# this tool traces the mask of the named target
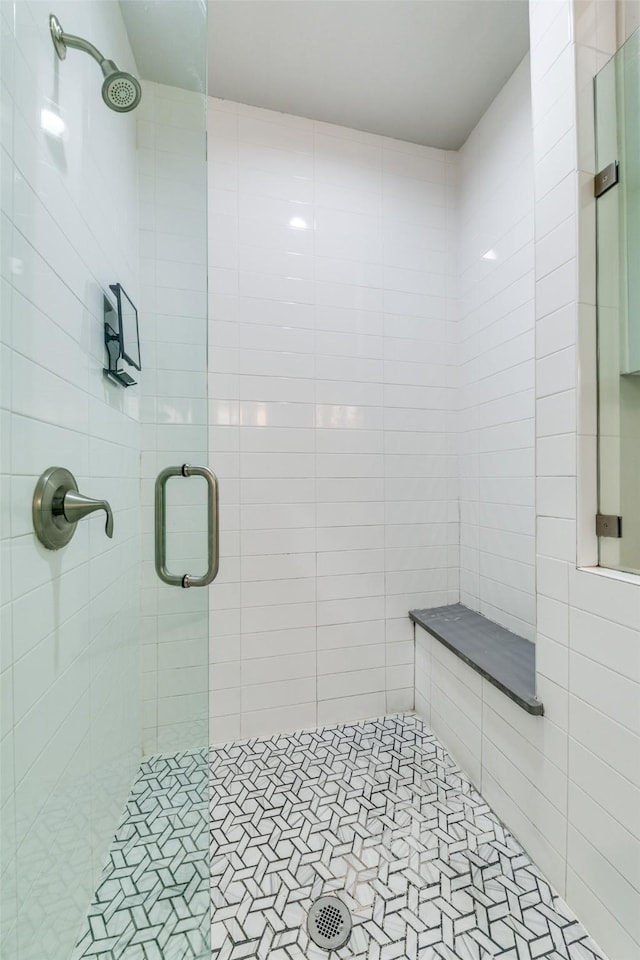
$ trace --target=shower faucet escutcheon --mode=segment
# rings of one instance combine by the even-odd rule
[[[51,14],[49,20],[50,33],[56,53],[61,60],[65,60],[68,47],[80,50],[90,55],[99,64],[105,79],[102,86],[102,97],[107,106],[117,112],[128,112],[134,109],[139,104],[142,94],[141,86],[137,79],[130,74],[119,69],[113,60],[106,59],[95,46],[83,38],[64,32],[59,21],[55,15]]]
[[[105,532],[108,538],[113,538],[113,514],[109,503],[104,500],[96,500],[80,494],[74,477],[66,468],[52,467],[43,473],[37,482],[32,501],[32,514],[35,533],[40,541],[47,549],[56,550],[66,545],[72,538],[77,526],[78,521],[98,510],[103,510],[106,515]]]

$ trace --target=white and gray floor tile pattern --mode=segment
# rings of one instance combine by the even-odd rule
[[[207,754],[205,750],[145,758],[135,781],[83,930],[72,960],[192,960],[209,957],[210,921],[207,806],[208,788]]]
[[[605,960],[601,952],[433,735],[416,716],[405,715],[226,745],[209,750],[209,819],[207,823],[207,772],[205,751],[150,758],[143,763],[73,960],[188,960],[212,956],[213,960],[394,960],[539,960]],[[353,928],[349,943],[331,954],[311,942],[306,927],[307,911],[317,896],[334,893],[352,912]]]
[[[602,955],[572,914],[453,761],[435,736],[414,716],[398,716],[354,724],[232,744],[211,751],[210,814],[213,917],[212,948],[215,960],[348,960],[396,960],[486,960],[497,956],[503,960],[602,960]],[[310,941],[306,926],[307,911],[317,896],[335,892],[351,910],[354,927],[348,944],[330,955]]]

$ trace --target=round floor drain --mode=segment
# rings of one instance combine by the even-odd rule
[[[352,927],[352,921],[350,913],[347,907],[338,896],[326,895],[315,900],[309,911],[307,921],[308,934],[315,944],[327,951],[336,950],[345,945],[349,939]]]

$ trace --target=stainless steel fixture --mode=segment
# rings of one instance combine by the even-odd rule
[[[117,112],[129,112],[137,106],[141,99],[142,93],[140,84],[137,79],[130,74],[119,69],[113,60],[106,59],[95,46],[83,38],[64,32],[59,21],[55,15],[51,14],[49,20],[50,30],[55,50],[60,59],[65,59],[68,46],[87,53],[97,61],[102,71],[104,78],[102,89],[102,96],[105,103],[113,110]]]
[[[159,473],[155,483],[155,566],[158,576],[164,583],[185,588],[207,586],[214,580],[218,572],[219,562],[218,480],[215,474],[207,467],[185,464],[166,468]],[[171,574],[167,569],[166,544],[166,484],[171,477],[202,476],[207,484],[207,543],[208,563],[206,572],[201,576]]]
[[[321,948],[329,952],[337,950],[344,946],[350,938],[352,927],[352,917],[349,909],[339,896],[332,894],[321,896],[312,903],[307,918],[307,931],[312,941]]]
[[[35,488],[32,503],[32,514],[35,533],[43,545],[49,549],[56,550],[66,545],[74,535],[78,521],[98,510],[102,510],[106,513],[105,533],[109,538],[113,538],[113,514],[109,503],[104,500],[96,500],[79,493],[75,478],[67,469],[60,467],[51,467],[40,476]]]

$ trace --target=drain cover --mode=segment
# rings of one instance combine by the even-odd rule
[[[307,921],[307,928],[310,937],[316,945],[328,951],[336,950],[345,945],[349,939],[352,927],[352,921],[350,912],[339,896],[327,895],[316,899],[309,910]]]

